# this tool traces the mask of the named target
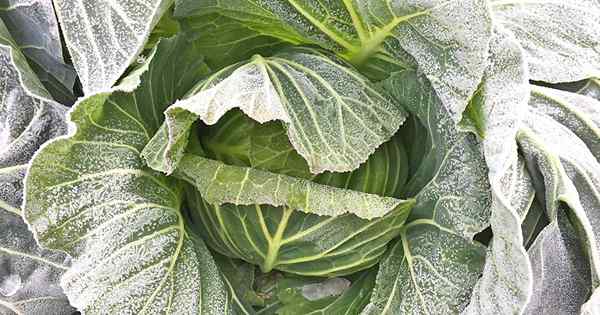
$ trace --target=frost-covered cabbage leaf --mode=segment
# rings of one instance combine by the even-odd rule
[[[174,0],[133,0],[123,1],[101,0],[55,0],[54,4],[64,38],[85,94],[108,91],[135,59],[142,50],[154,26]]]
[[[0,71],[1,75],[0,96],[0,224],[0,314],[39,314],[43,313],[62,314],[71,314],[73,310],[59,285],[59,280],[69,263],[68,258],[63,254],[52,252],[39,247],[22,219],[20,209],[23,191],[23,180],[28,163],[35,151],[46,141],[61,134],[66,131],[65,108],[45,97],[47,93],[29,66],[3,23],[0,20]]]
[[[600,26],[600,3],[595,0],[567,1],[559,0],[532,1],[510,0],[491,0],[490,4],[495,20],[513,33],[524,49],[531,79],[548,82],[568,82],[600,76],[600,32],[597,31]]]
[[[242,258],[259,266],[264,272],[276,269],[308,276],[324,276],[343,275],[370,267],[380,259],[389,241],[398,235],[399,229],[407,218],[412,202],[389,197],[398,196],[403,189],[406,178],[406,160],[402,142],[396,137],[382,146],[356,171],[345,173],[324,173],[320,175],[311,175],[308,165],[294,150],[280,125],[276,123],[261,125],[240,113],[233,112],[225,117],[216,125],[198,133],[208,159],[192,153],[185,156],[174,175],[191,183],[187,191],[192,221],[198,224],[198,231],[213,249],[228,256]],[[371,213],[370,220],[360,218],[382,206],[388,209],[375,215]],[[229,195],[238,197],[225,199],[222,191],[232,191]],[[241,135],[232,139],[231,134]]]
[[[119,314],[600,314],[600,36],[599,1],[435,0],[0,0],[1,111],[0,192],[0,313],[61,313]],[[51,99],[69,105],[80,81],[85,95],[70,111],[70,135],[49,140],[65,132],[64,108]],[[25,179],[25,203],[21,205],[23,175]],[[68,72],[71,59],[79,78]]]
[[[527,313],[534,314],[542,312],[566,314],[575,314],[598,304],[598,295],[592,292],[598,291],[599,259],[599,247],[597,238],[600,232],[598,221],[600,179],[599,150],[597,144],[600,138],[597,110],[600,103],[588,97],[547,88],[533,87],[524,129],[520,130],[517,137],[519,144],[527,159],[531,172],[539,175],[533,176],[545,197],[545,208],[550,224],[544,228],[530,249],[529,254],[532,265],[534,278],[532,299],[527,307]],[[568,300],[556,300],[565,296],[569,296]]]
[[[490,214],[490,197],[486,165],[474,135],[458,131],[449,113],[445,110],[435,92],[424,79],[411,72],[391,76],[385,83],[386,88],[419,119],[430,133],[430,146],[416,173],[408,184],[407,194],[416,196],[416,203],[407,224],[403,227],[400,236],[380,264],[376,285],[370,302],[362,314],[450,314],[460,312],[469,301],[470,293],[482,270],[485,258],[485,247],[471,238],[487,226]]]
[[[484,138],[483,147],[488,168],[492,195],[491,224],[493,239],[488,249],[483,275],[474,289],[469,307],[465,310],[464,314],[516,314],[521,313],[529,301],[532,285],[531,267],[524,244],[521,224],[533,201],[534,190],[524,162],[518,155],[515,136],[521,125],[522,116],[526,113],[530,91],[527,69],[522,51],[514,37],[498,28],[490,46],[490,63],[478,92],[471,105],[477,107],[483,118],[481,131]]]
[[[280,1],[230,0],[206,1],[180,0],[176,2],[175,16],[194,21],[209,19],[216,13],[238,20],[253,30],[295,44],[308,44],[317,45],[337,53],[356,65],[361,65],[371,57],[412,69],[417,64],[420,70],[428,77],[453,119],[458,122],[467,103],[482,77],[486,65],[487,49],[491,34],[491,14],[484,0],[452,1],[443,0],[429,1],[397,1],[383,0],[361,1],[352,0],[336,1],[320,1],[290,0]]]
[[[271,57],[264,58],[258,55],[246,62],[233,65],[213,74],[192,91],[189,97],[174,104],[167,109],[165,126],[167,135],[159,133],[144,152],[145,157],[153,168],[170,173],[175,169],[184,152],[193,123],[200,118],[205,124],[214,124],[230,109],[239,108],[251,118],[261,123],[277,120],[285,123],[290,140],[296,151],[308,162],[311,172],[316,174],[325,171],[345,172],[356,169],[377,147],[390,138],[404,121],[406,116],[404,110],[392,101],[389,96],[341,60],[313,49],[298,48],[288,51],[283,51]]]
[[[16,44],[20,47],[22,52],[27,58],[32,69],[56,101],[65,104],[72,104],[75,98],[73,90],[76,79],[76,73],[72,66],[65,63],[58,25],[51,0],[1,0],[0,5],[0,17],[11,34]]]
[[[51,142],[34,157],[28,174],[24,209],[25,217],[39,242],[45,247],[64,251],[72,257],[72,264],[60,280],[72,306],[85,313],[145,313],[165,312],[172,314],[188,313],[223,314],[228,307],[227,291],[216,266],[204,243],[188,230],[180,209],[182,202],[181,186],[170,179],[147,168],[140,155],[141,150],[162,122],[159,112],[193,86],[194,79],[204,76],[206,69],[194,46],[176,38],[161,41],[142,72],[132,73],[136,77],[127,82],[140,82],[139,86],[131,91],[114,91],[93,95],[79,101],[70,113],[70,119],[76,128],[69,136]],[[178,85],[173,85],[177,74]],[[172,80],[159,80],[161,76]]]

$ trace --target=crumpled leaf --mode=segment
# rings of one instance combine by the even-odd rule
[[[154,25],[158,22],[167,8],[172,4],[173,0],[139,0],[123,1],[101,0],[55,0],[54,5],[68,49],[86,95],[98,92],[108,91],[135,59],[142,50]]]
[[[59,285],[59,279],[69,263],[66,255],[42,249],[37,245],[26,224],[22,221],[20,209],[23,191],[23,181],[29,160],[37,149],[46,141],[61,134],[66,131],[65,108],[58,104],[33,92],[46,90],[30,90],[31,85],[35,88],[40,87],[38,79],[33,73],[2,22],[0,21],[0,70],[2,81],[0,88],[1,101],[0,108],[0,313],[5,314],[71,314],[73,310]]]
[[[51,0],[1,0],[0,5],[0,16],[21,51],[27,58],[31,67],[45,87],[50,93],[54,99],[63,104],[72,104],[75,100],[73,89],[76,78],[75,70],[64,61],[59,29]]]
[[[532,274],[528,256],[524,246],[521,224],[531,205],[535,192],[524,163],[517,153],[516,134],[521,125],[520,121],[526,112],[530,91],[527,68],[521,48],[513,36],[498,28],[490,45],[490,62],[479,93],[477,106],[483,114],[483,147],[489,171],[489,177],[492,193],[492,206],[491,225],[493,237],[486,256],[486,262],[483,273],[473,291],[471,302],[463,314],[520,314],[528,303],[532,289]]]
[[[307,180],[260,170],[250,167],[243,167],[228,165],[222,162],[205,158],[187,153],[182,159],[174,175],[187,181],[196,188],[204,200],[213,205],[222,205],[227,203],[237,205],[263,205],[280,206],[318,215],[334,217],[349,213],[365,219],[377,218],[402,208],[408,211],[413,202],[346,189],[338,188],[320,184]]]
[[[122,314],[155,313],[178,314],[194,312],[205,314],[226,314],[227,290],[220,276],[219,271],[203,241],[187,231],[180,209],[182,201],[181,187],[172,180],[147,168],[139,153],[162,122],[158,113],[193,86],[194,80],[206,75],[206,67],[198,57],[198,51],[180,37],[159,42],[147,65],[128,82],[138,82],[139,86],[132,91],[115,90],[86,97],[77,103],[69,116],[75,127],[71,135],[52,141],[35,154],[27,176],[24,215],[36,238],[45,247],[64,251],[72,257],[72,265],[62,277],[61,284],[72,304],[83,313],[93,314],[107,312]],[[176,77],[178,85],[171,87]]]
[[[430,148],[417,172],[409,183],[408,195],[416,195],[417,202],[411,215],[412,221],[404,226],[400,238],[381,262],[373,295],[363,314],[399,314],[458,313],[468,304],[471,291],[482,271],[485,258],[485,247],[472,240],[473,235],[482,230],[489,224],[490,208],[490,197],[486,166],[477,141],[472,134],[460,132],[456,129],[454,122],[437,97],[435,92],[424,80],[409,72],[393,75],[386,83],[386,88],[414,114],[428,130],[431,136]]]
[[[293,43],[312,44],[334,51],[356,65],[366,63],[372,55],[381,60],[390,59],[405,69],[414,69],[415,62],[432,83],[450,116],[458,123],[472,93],[476,90],[485,69],[488,43],[491,36],[491,16],[485,0],[443,1],[398,1],[382,0],[360,1],[310,1],[304,0],[284,1],[228,0],[213,2],[182,0],[177,2],[175,16],[202,20],[214,12],[236,19],[261,33]]]
[[[295,149],[308,163],[312,173],[317,174],[326,171],[344,172],[354,170],[372,154],[378,146],[390,139],[404,121],[406,116],[403,110],[387,95],[349,66],[314,49],[298,48],[265,58],[257,56],[246,63],[228,67],[214,74],[191,92],[191,96],[172,105],[166,111],[166,129],[157,134],[145,150],[143,154],[151,167],[169,173],[174,171],[186,148],[192,124],[198,119],[209,125],[215,124],[227,111],[237,107],[253,119],[261,123],[278,120],[286,124],[290,140]]]
[[[530,250],[534,275],[534,293],[529,311],[533,315],[541,308],[553,309],[549,312],[563,311],[567,314],[578,311],[589,294],[599,286],[598,275],[600,259],[597,237],[600,219],[596,210],[600,207],[598,190],[600,181],[600,166],[598,162],[598,152],[594,149],[598,134],[594,116],[585,110],[598,106],[598,101],[574,94],[540,87],[532,87],[529,111],[525,119],[526,127],[517,134],[518,142],[528,161],[528,166],[532,172],[537,172],[542,176],[534,176],[542,187],[546,203],[546,212],[551,224],[543,231]],[[579,248],[585,253],[589,264],[587,273],[580,273],[581,267],[573,267],[569,261],[576,261],[578,253],[568,248]],[[561,223],[561,216],[566,216],[576,232],[579,245],[567,245],[574,238],[568,234],[569,228]],[[545,264],[546,256],[554,254],[554,249],[565,248],[560,253],[562,262],[550,265]],[[550,304],[540,301],[561,299],[573,294],[571,301],[575,304]],[[599,302],[590,299],[584,308]],[[556,281],[559,281],[565,285],[555,286]],[[543,272],[543,279],[535,272]],[[560,280],[568,276],[569,282]],[[559,309],[566,306],[570,309]]]
[[[600,76],[600,33],[596,30],[600,29],[600,4],[595,0],[564,1],[560,0],[530,1],[508,0],[492,0],[490,4],[495,20],[512,32],[519,41],[525,52],[531,79],[555,83],[575,81]]]

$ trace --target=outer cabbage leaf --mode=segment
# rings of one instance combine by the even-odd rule
[[[160,41],[149,62],[127,82],[139,82],[138,87],[131,91],[116,90],[86,97],[77,103],[69,116],[74,125],[72,134],[49,143],[40,150],[33,159],[27,176],[24,214],[38,241],[45,247],[64,251],[72,257],[72,265],[62,277],[61,284],[73,305],[87,314],[106,313],[224,314],[228,305],[227,291],[216,265],[203,242],[187,230],[180,209],[182,201],[181,188],[174,181],[147,168],[140,156],[141,150],[161,123],[158,113],[193,86],[195,78],[206,76],[206,69],[195,47],[178,38]]]
[[[485,247],[472,240],[473,235],[488,226],[490,211],[490,196],[487,181],[487,169],[477,141],[472,134],[458,132],[450,115],[443,107],[435,92],[423,78],[417,77],[414,73],[406,72],[392,77],[386,82],[387,89],[416,115],[429,131],[431,146],[416,174],[408,185],[408,195],[416,195],[417,202],[412,213],[413,220],[403,227],[400,238],[381,262],[376,284],[371,300],[363,312],[365,314],[398,314],[458,313],[467,305],[471,290],[482,272],[485,256]]]
[[[0,17],[7,27],[16,43],[21,49],[22,53],[28,58],[29,64],[55,100],[63,104],[72,104],[75,99],[73,92],[76,75],[73,67],[65,63],[63,56],[62,44],[60,39],[59,28],[51,0],[1,0],[0,5]]]
[[[600,76],[600,33],[596,30],[600,29],[600,4],[595,0],[567,1],[557,0],[535,1],[505,0],[492,0],[490,4],[495,20],[511,31],[519,41],[525,52],[530,71],[530,79],[555,83],[560,82],[569,82]]]
[[[346,0],[342,1],[311,1],[299,0],[277,1],[233,0],[204,1],[178,0],[176,7],[175,16],[201,20],[211,13],[218,13],[236,19],[261,33],[290,42],[317,45],[336,52],[356,65],[360,65],[373,56],[380,60],[389,60],[405,68],[413,69],[415,61],[432,83],[447,110],[456,122],[460,121],[464,109],[471,95],[476,89],[485,69],[488,45],[491,34],[491,15],[484,0],[456,1],[391,1],[387,0],[365,1]]]
[[[45,250],[39,248],[21,217],[22,182],[29,160],[42,143],[66,131],[65,108],[60,105],[33,92],[30,87],[39,88],[39,81],[33,73],[2,22],[0,22],[0,71],[2,78],[0,88],[1,101],[0,106],[0,198],[0,313],[5,314],[40,313],[71,314],[73,310],[57,282],[69,263],[65,255]],[[34,90],[45,94],[45,89]]]
[[[545,198],[546,213],[550,220],[550,225],[544,229],[530,250],[530,256],[534,273],[534,294],[527,311],[532,314],[541,310],[552,312],[576,313],[593,290],[598,288],[599,254],[597,236],[599,232],[599,218],[596,210],[600,207],[600,203],[598,191],[600,175],[599,155],[596,146],[598,136],[597,115],[587,110],[599,106],[598,101],[571,93],[533,86],[529,112],[526,118],[526,127],[518,133],[518,141],[528,161],[529,169],[541,175],[533,176],[539,183]],[[571,303],[558,304],[544,302],[572,294]],[[581,257],[586,257],[588,272],[581,273],[581,269],[587,267],[575,265],[571,262],[581,261]],[[548,263],[548,255],[555,255],[556,263]],[[591,299],[583,309],[599,302]],[[579,244],[573,245],[576,236]],[[568,222],[564,221],[561,217],[568,217]],[[556,287],[557,281],[563,284]]]
[[[527,110],[527,103],[530,92],[527,69],[522,51],[513,36],[498,28],[490,45],[490,63],[479,92],[472,105],[479,107],[479,111],[483,113],[482,130],[484,138],[483,147],[489,171],[489,177],[492,193],[492,207],[491,226],[493,238],[488,250],[483,274],[475,286],[472,299],[464,314],[521,314],[528,302],[532,289],[532,274],[528,256],[524,246],[521,225],[533,201],[535,191],[523,161],[517,153],[516,134],[521,125],[520,121]]]
[[[209,125],[215,124],[227,111],[237,107],[253,119],[262,123],[278,119],[286,124],[289,138],[296,151],[308,161],[311,172],[316,174],[325,171],[345,172],[355,169],[369,157],[379,145],[391,138],[406,118],[404,111],[385,94],[348,65],[317,50],[304,48],[297,48],[266,58],[256,56],[246,63],[233,65],[214,74],[191,92],[191,96],[170,106],[166,113],[166,136],[164,130],[156,135],[143,154],[149,165],[158,170],[170,173],[175,169],[186,148],[192,124],[198,119]]]
[[[97,92],[108,91],[142,50],[154,25],[158,22],[167,8],[172,4],[173,0],[136,0],[122,1],[100,0],[54,0],[56,11],[66,43],[86,95]]]

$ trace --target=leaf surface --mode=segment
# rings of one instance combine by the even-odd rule
[[[482,271],[485,258],[485,246],[471,240],[473,235],[486,227],[489,221],[490,201],[489,187],[487,183],[487,169],[477,141],[471,134],[457,131],[453,120],[427,82],[413,73],[406,72],[391,77],[386,83],[386,88],[419,119],[428,130],[431,138],[427,154],[413,178],[408,185],[408,195],[416,195],[417,201],[411,215],[412,221],[403,227],[400,237],[381,262],[376,284],[372,297],[362,314],[407,314],[458,313],[467,305],[471,291]]]
[[[362,1],[349,0],[341,1],[316,1],[296,0],[280,1],[232,0],[207,1],[179,0],[176,6],[175,16],[202,20],[209,13],[217,13],[236,19],[261,33],[292,43],[317,45],[337,53],[356,65],[362,65],[372,57],[396,64],[406,69],[414,69],[416,64],[432,83],[445,107],[456,122],[460,121],[468,100],[480,81],[486,65],[488,43],[491,35],[491,15],[485,1],[478,0],[460,1],[448,0],[430,1],[392,1],[388,0]]]
[[[181,187],[174,181],[147,168],[140,156],[141,150],[162,121],[158,115],[177,97],[181,97],[206,70],[194,47],[180,37],[161,41],[142,73],[132,73],[137,77],[129,81],[139,83],[138,87],[129,92],[116,90],[86,97],[77,103],[69,116],[77,128],[68,136],[51,142],[35,155],[27,177],[25,208],[24,212],[37,240],[45,247],[64,251],[73,258],[71,266],[60,280],[73,305],[83,312],[92,314],[105,312],[147,314],[163,313],[172,314],[225,314],[227,305],[227,291],[215,263],[203,242],[187,230],[180,209],[182,201]]]
[[[596,31],[600,26],[600,4],[593,0],[571,1],[551,0],[541,1],[499,0],[492,0],[490,4],[495,20],[511,31],[520,43],[525,52],[531,79],[555,83],[576,81],[593,77],[598,77],[600,72],[600,34]]]
[[[84,94],[108,91],[117,81],[142,50],[154,25],[158,22],[165,11],[171,4],[173,0],[137,0],[125,1],[99,0],[55,0],[54,4],[64,37],[78,75],[83,86]]]

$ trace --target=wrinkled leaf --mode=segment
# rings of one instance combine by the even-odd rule
[[[596,30],[600,29],[600,4],[595,0],[564,1],[560,0],[530,1],[510,0],[492,0],[490,4],[495,20],[512,32],[519,41],[525,52],[531,79],[555,83],[575,81],[600,76],[600,33]]]
[[[532,257],[538,257],[533,265],[535,289],[530,308],[533,315],[539,307],[568,307],[572,311],[581,308],[580,304],[588,298],[592,290],[598,287],[598,281],[600,257],[597,238],[600,220],[596,211],[600,206],[598,190],[600,179],[600,167],[595,146],[597,139],[597,126],[589,116],[581,115],[587,107],[597,106],[593,99],[569,93],[538,87],[534,87],[530,104],[530,112],[526,117],[526,128],[519,132],[518,141],[528,161],[529,168],[542,175],[533,178],[544,181],[541,184],[546,201],[545,206],[550,225],[540,235],[530,250]],[[575,237],[568,235],[565,225],[561,228],[560,217],[566,215],[573,226],[579,241],[578,245],[561,246],[565,248],[579,246],[586,255],[589,265],[587,275],[578,271],[580,267],[575,268],[566,263],[549,265],[545,263],[543,257],[548,256],[548,250],[561,247],[560,242],[566,243]],[[542,305],[541,300],[554,300],[562,297],[566,294],[573,294],[572,302],[576,304],[553,305]],[[577,252],[565,249],[561,257],[570,261],[578,261]],[[565,285],[557,287],[552,284],[561,281]],[[567,276],[570,282],[559,280]],[[590,299],[588,305],[598,302]],[[539,273],[544,275],[541,283]],[[578,280],[580,276],[584,277],[582,281]]]
[[[143,48],[154,25],[158,22],[165,11],[174,0],[141,0],[121,1],[99,0],[55,0],[54,3],[59,22],[70,54],[86,95],[109,90],[136,58]]]
[[[159,113],[191,87],[195,79],[205,75],[205,68],[194,47],[179,38],[161,41],[141,76],[135,79],[142,84],[132,92],[115,91],[89,96],[76,104],[69,117],[77,129],[67,137],[50,142],[34,157],[27,178],[24,212],[37,240],[45,247],[64,251],[72,257],[72,265],[61,279],[61,284],[73,305],[84,313],[151,313],[162,312],[173,314],[196,312],[204,314],[224,314],[227,306],[227,291],[214,262],[203,242],[187,231],[180,210],[182,199],[181,188],[172,180],[154,172],[146,167],[140,156],[140,151],[161,123]],[[175,88],[163,84],[172,84],[176,75],[179,83]]]
[[[483,114],[483,147],[489,171],[489,179],[492,191],[491,224],[493,239],[486,256],[486,262],[483,273],[474,289],[470,304],[464,314],[520,314],[530,299],[532,287],[532,276],[530,263],[524,247],[521,225],[532,203],[535,192],[523,161],[518,155],[515,137],[520,125],[520,121],[527,108],[527,103],[530,92],[527,69],[522,51],[514,38],[503,30],[497,30],[490,46],[490,65],[486,72],[480,91],[480,104],[475,104]]]
[[[169,173],[173,172],[182,156],[188,141],[191,125],[198,119],[209,125],[215,124],[227,111],[236,107],[255,120],[261,123],[278,120],[286,124],[289,139],[297,152],[308,162],[311,172],[316,174],[326,171],[344,172],[354,170],[370,156],[380,144],[390,139],[405,119],[405,112],[384,93],[349,66],[314,49],[298,48],[265,58],[256,56],[246,63],[231,66],[214,74],[193,91],[190,97],[174,104],[166,112],[166,138],[164,131],[157,135],[144,151],[144,156],[152,168]]]

